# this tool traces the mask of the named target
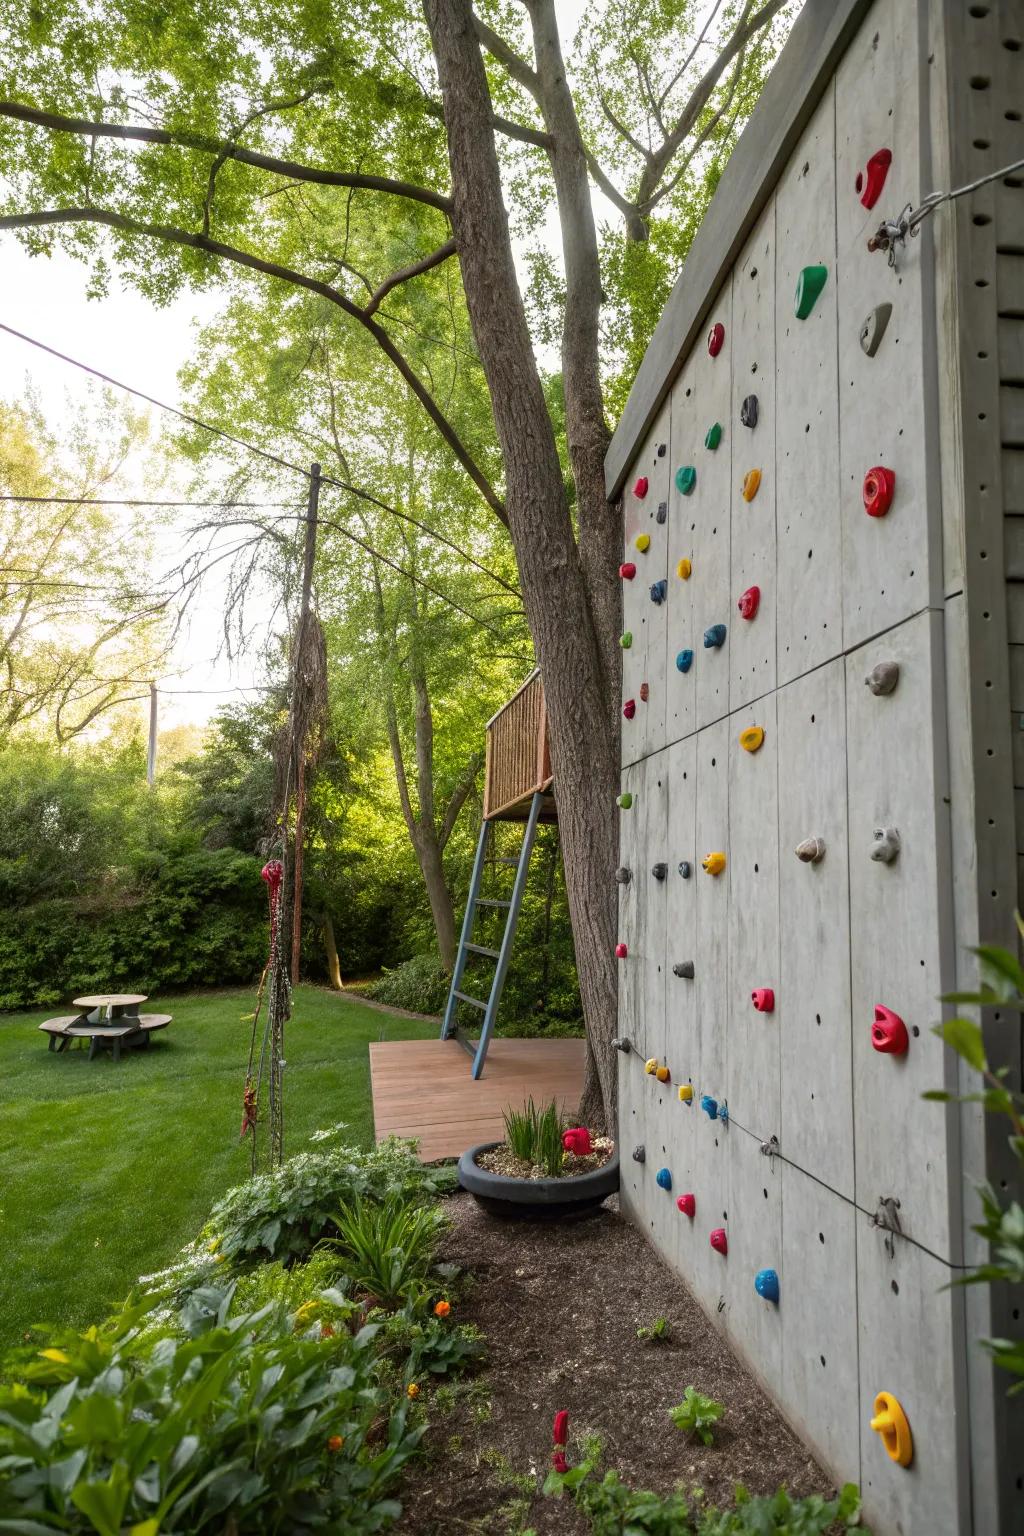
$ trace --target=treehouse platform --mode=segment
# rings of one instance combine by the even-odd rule
[[[426,1163],[459,1155],[473,1145],[504,1138],[503,1110],[520,1106],[531,1097],[540,1105],[557,1098],[564,1113],[571,1118],[579,1107],[584,1081],[585,1043],[582,1039],[545,1040],[500,1038],[492,1040],[481,1080],[471,1078],[462,1047],[455,1039],[371,1043],[369,1047],[375,1135],[378,1142],[391,1134],[419,1139],[419,1159]]]
[[[537,820],[549,824],[557,821],[548,738],[544,689],[541,673],[537,668],[485,726],[485,780],[483,816],[485,822],[529,820],[535,794],[541,796]]]

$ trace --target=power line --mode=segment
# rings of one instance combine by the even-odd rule
[[[269,501],[261,502],[226,500],[191,500],[83,497],[62,497],[1,493],[0,501],[39,504],[85,506],[165,507],[226,508],[250,509],[291,507],[302,503],[287,501]]]
[[[242,448],[264,460],[309,480],[309,471],[210,423],[166,403],[0,321],[0,329],[51,356],[213,435]],[[411,516],[396,509],[350,483],[323,474],[321,481],[371,503],[418,528],[429,536],[444,544],[499,585],[519,597],[518,591],[446,537]]]

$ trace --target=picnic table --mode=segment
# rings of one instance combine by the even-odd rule
[[[145,994],[98,994],[77,997],[72,1004],[80,1012],[44,1021],[37,1027],[48,1035],[49,1051],[64,1052],[75,1039],[88,1039],[90,1061],[103,1049],[109,1048],[115,1061],[120,1060],[122,1043],[134,1048],[148,1048],[152,1032],[166,1027],[173,1020],[171,1015],[139,1013],[140,1005],[148,1000]]]

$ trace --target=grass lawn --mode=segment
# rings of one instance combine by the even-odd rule
[[[219,1193],[248,1176],[250,1152],[238,1139],[254,990],[228,990],[152,999],[147,1007],[175,1017],[146,1052],[127,1052],[116,1065],[107,1052],[90,1063],[85,1045],[53,1055],[35,1026],[55,1009],[0,1017],[0,1348],[9,1344],[34,1322],[48,1320],[82,1327],[99,1320],[124,1298],[139,1275],[161,1268],[198,1230]],[[285,1156],[303,1149],[313,1131],[345,1120],[350,1141],[369,1146],[373,1135],[368,1042],[433,1037],[437,1025],[385,1013],[337,998],[326,990],[299,987],[286,1033]]]

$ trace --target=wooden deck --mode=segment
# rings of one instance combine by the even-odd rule
[[[390,1134],[418,1138],[420,1159],[425,1162],[456,1156],[479,1142],[500,1137],[503,1131],[502,1112],[510,1106],[518,1107],[531,1096],[540,1105],[557,1096],[566,1114],[574,1114],[583,1090],[585,1045],[583,1040],[523,1040],[499,1038],[491,1041],[483,1077],[477,1082],[471,1078],[471,1059],[456,1041],[431,1040],[371,1043],[369,1047],[375,1132],[378,1141]]]

